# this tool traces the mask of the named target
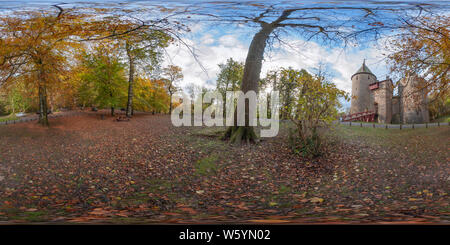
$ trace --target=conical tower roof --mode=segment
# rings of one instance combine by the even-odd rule
[[[360,73],[368,73],[373,74],[370,70],[366,65],[365,62],[365,58],[362,65],[360,68],[359,68],[355,74]]]
[[[365,62],[365,58],[362,65],[355,73],[355,74],[352,75],[352,79],[353,77],[354,76],[361,73],[370,74],[376,77],[366,65]]]

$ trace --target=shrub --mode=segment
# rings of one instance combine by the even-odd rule
[[[331,126],[333,122],[337,119],[338,113],[338,109],[341,105],[338,98],[348,99],[345,92],[339,89],[332,83],[325,80],[323,76],[315,76],[311,75],[304,70],[296,79],[296,96],[293,111],[288,113],[296,127],[295,132],[291,132],[290,137],[291,145],[295,152],[302,153],[303,156],[314,157],[321,155],[325,148],[325,139],[324,134]]]
[[[306,138],[303,142],[298,136],[298,129],[290,129],[289,136],[289,144],[294,153],[302,155],[304,157],[317,157],[321,155],[324,151],[324,144],[323,136],[321,135],[316,131],[312,133],[310,137]]]

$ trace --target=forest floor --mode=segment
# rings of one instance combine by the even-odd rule
[[[50,128],[42,128],[34,122],[0,126],[0,223],[119,223],[123,224],[148,223],[450,223],[450,163],[450,127],[398,130],[339,126],[332,132],[333,144],[328,154],[312,160],[293,154],[286,139],[289,123],[282,123],[278,137],[264,139],[256,144],[237,146],[231,145],[219,138],[223,128],[189,127],[172,127],[169,115],[136,114],[130,122],[116,122],[111,116],[102,120],[92,112],[83,115],[50,119]]]

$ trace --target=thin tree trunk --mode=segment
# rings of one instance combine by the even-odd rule
[[[226,94],[228,90],[229,85],[229,81],[227,76],[227,83],[226,81],[225,91],[223,95],[223,118],[226,118],[226,105],[227,101]],[[233,86],[233,90],[234,92],[234,88]]]
[[[129,78],[128,97],[127,104],[126,115],[127,117],[131,117],[133,113],[132,110],[133,103],[133,99],[134,93],[133,94],[134,76],[135,68],[134,59],[131,54],[129,49],[131,48],[129,46],[127,42],[126,47],[127,45],[127,53],[129,60]]]
[[[172,95],[174,94],[170,93],[170,100],[169,111],[169,115],[171,115],[172,111]]]
[[[12,108],[12,115],[15,115],[15,109],[14,96],[11,96],[11,103],[10,101]]]
[[[255,93],[258,93],[259,82],[262,63],[264,52],[266,46],[266,42],[270,34],[275,28],[273,25],[268,24],[264,24],[262,28],[259,32],[255,34],[250,45],[245,64],[243,78],[241,88],[242,92],[246,93],[249,91],[255,91]],[[225,134],[224,138],[230,138],[231,143],[241,143],[243,140],[247,142],[254,142],[257,138],[254,131],[254,127],[249,125],[249,104],[247,100],[245,102],[245,126],[233,126],[229,128]],[[236,117],[235,120],[236,123]]]
[[[132,115],[133,97],[134,95],[133,91],[134,79],[134,64],[132,60],[130,60],[130,69],[129,78],[128,97],[127,104],[126,115],[127,117],[131,117]]]
[[[115,108],[113,107],[111,107],[111,116],[114,116],[115,115],[115,111],[114,113]]]

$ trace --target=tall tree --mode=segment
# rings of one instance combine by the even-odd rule
[[[282,68],[280,71],[280,77],[279,82],[275,88],[280,92],[281,112],[281,119],[288,119],[292,109],[294,98],[297,86],[297,82],[298,78],[304,76],[307,72],[303,69],[299,71],[290,67],[288,68]]]
[[[240,62],[233,60],[233,58],[229,58],[226,62],[218,65],[220,69],[218,76],[216,85],[216,89],[221,93],[224,100],[223,107],[223,112],[225,117],[226,109],[225,111],[226,103],[226,91],[236,91],[240,89],[243,74],[244,64]]]
[[[223,96],[225,96],[226,91],[235,91],[239,89],[241,85],[242,77],[243,76],[244,64],[240,62],[233,60],[233,58],[229,58],[226,62],[218,65],[220,69],[217,79],[216,87],[218,91],[222,93]]]
[[[111,50],[111,49],[105,46],[99,46],[93,54],[86,55],[84,61],[84,65],[88,68],[86,72],[82,74],[82,78],[86,84],[85,87],[93,87],[96,95],[95,102],[102,107],[111,107],[111,116],[114,116],[115,109],[120,103],[122,98],[125,94],[125,83],[126,83],[124,71],[124,66],[118,59]]]
[[[191,101],[194,101],[197,97],[202,95],[202,86],[200,86],[192,82],[185,85],[184,89],[188,92],[187,93],[190,97]]]
[[[160,30],[153,30],[155,29],[141,27],[139,30],[133,32],[132,34],[120,36],[119,39],[123,44],[124,50],[126,51],[126,55],[129,68],[128,81],[128,94],[126,111],[126,115],[130,117],[132,116],[133,106],[133,98],[134,96],[133,89],[136,72],[139,63],[142,68],[148,72],[151,72],[158,67],[163,53],[163,48],[167,47],[172,39],[168,34]],[[131,24],[125,28],[131,29],[137,28],[137,25]]]
[[[173,94],[179,90],[178,86],[178,82],[183,79],[183,75],[182,70],[179,66],[170,65],[169,66],[163,69],[163,75],[165,76],[164,83],[165,81],[165,86],[169,94],[170,101],[169,110],[169,114],[171,114],[172,110],[172,98]]]
[[[11,14],[10,16],[0,18],[0,31],[1,35],[0,44],[0,84],[7,82],[11,82],[20,77],[26,76],[30,79],[29,82],[35,85],[38,91],[39,105],[39,123],[45,126],[48,126],[48,109],[47,88],[53,84],[58,83],[60,79],[59,75],[67,71],[67,63],[65,54],[70,52],[72,47],[79,45],[69,38],[83,31],[83,25],[82,16],[77,14],[73,14],[69,11],[65,11],[58,7],[58,12],[46,11],[19,12]]]
[[[388,56],[388,63],[391,67],[391,71],[403,77],[409,74],[417,74],[422,76],[428,80],[417,90],[421,90],[425,88],[432,93],[434,99],[448,94],[450,77],[449,75],[450,67],[450,16],[443,14],[442,15],[421,13],[420,15],[407,19],[402,19],[403,24],[400,28],[399,33],[388,39],[387,48],[389,52]]]

